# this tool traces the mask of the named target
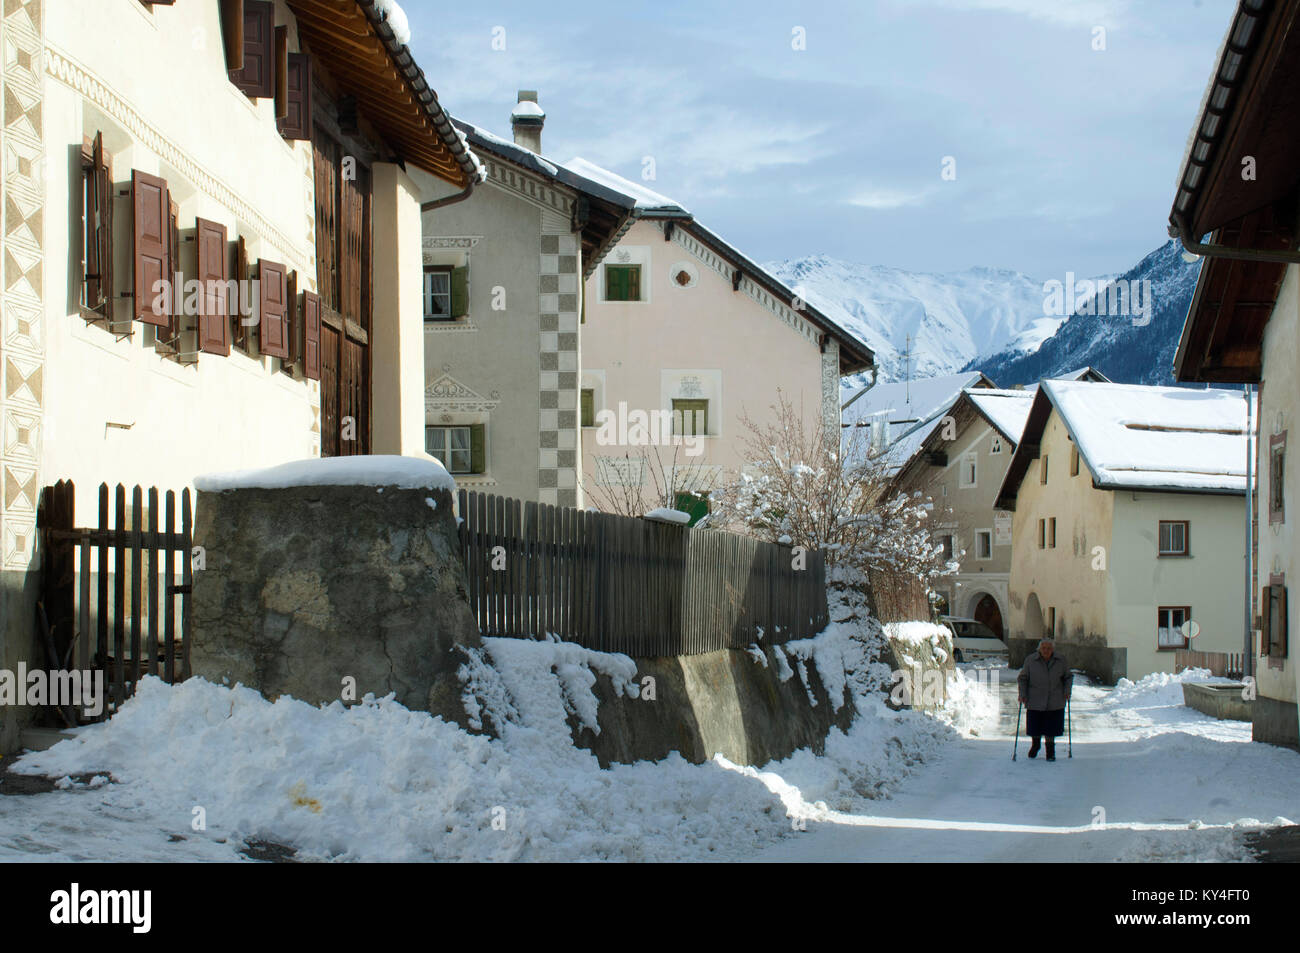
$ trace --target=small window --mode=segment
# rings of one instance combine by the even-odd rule
[[[1040,461],[1040,484],[1045,485],[1048,483],[1048,479],[1049,459],[1048,455],[1043,455]]]
[[[1159,556],[1188,556],[1188,535],[1189,525],[1188,521],[1159,521],[1158,527],[1159,539]]]
[[[1048,637],[1055,639],[1057,626],[1056,607],[1048,607],[1047,614],[1047,631]]]
[[[989,530],[978,530],[975,535],[976,549],[976,558],[982,560],[987,560],[991,558],[992,552],[992,532]]]
[[[1191,607],[1159,607],[1158,612],[1158,650],[1168,650],[1186,648],[1188,644],[1188,640],[1182,630],[1184,624],[1191,619]]]
[[[1044,549],[1046,545],[1046,520],[1040,518],[1038,521],[1038,549]]]
[[[1000,436],[995,434],[992,439],[990,447],[990,454],[1001,454],[1003,451],[1003,444]]]
[[[1283,523],[1285,519],[1285,466],[1286,432],[1270,437],[1269,466],[1269,523]]]
[[[426,266],[424,270],[424,320],[429,321],[444,321],[453,319],[452,304],[452,268],[443,266]]]
[[[697,399],[672,399],[673,435],[708,435],[708,401]]]
[[[459,427],[426,427],[426,451],[441,462],[448,472],[453,474],[475,472],[471,469],[473,461],[471,435],[471,428],[467,426]]]
[[[1287,593],[1284,574],[1272,575],[1269,585],[1263,587],[1260,607],[1261,643],[1260,650],[1262,654],[1274,659],[1286,658],[1289,652],[1288,644]]]
[[[945,561],[951,560],[954,555],[954,537],[951,535],[944,535],[939,538],[942,556]]]
[[[605,280],[605,298],[609,301],[642,301],[641,288],[641,265],[620,265],[608,264],[604,266]]]
[[[977,454],[970,453],[963,455],[961,464],[960,477],[960,488],[973,488],[977,486]]]
[[[1056,548],[1056,525],[1057,521],[1054,517],[1047,520],[1047,548]]]
[[[580,392],[580,426],[585,427],[594,427],[594,389],[590,388],[583,388]]]
[[[1071,448],[1070,471],[1070,476],[1077,476],[1079,472],[1079,451],[1077,445],[1073,445]]]

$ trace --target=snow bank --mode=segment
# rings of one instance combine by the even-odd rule
[[[883,627],[885,635],[889,638],[904,642],[916,644],[928,642],[943,638],[951,638],[951,632],[945,626],[923,621],[908,621],[906,622],[886,623]]]
[[[393,455],[357,455],[353,456],[303,459],[267,468],[211,473],[196,477],[195,484],[197,490],[215,492],[252,488],[280,489],[298,486],[365,486],[428,489],[444,489],[454,493],[456,489],[455,481],[437,460]]]
[[[1234,680],[1213,676],[1208,669],[1191,668],[1177,674],[1163,673],[1151,673],[1136,683],[1126,678],[1121,678],[1099,707],[1105,710],[1125,708],[1146,708],[1184,705],[1182,686],[1183,682],[1189,682],[1230,684]]]

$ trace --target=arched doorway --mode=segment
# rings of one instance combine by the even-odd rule
[[[995,598],[991,594],[983,593],[975,603],[972,616],[976,621],[985,624],[1000,639],[1004,638],[1004,627],[1001,611]]]
[[[1024,636],[1031,644],[1035,644],[1043,637],[1044,623],[1040,602],[1036,594],[1031,592],[1026,601],[1024,620]]]

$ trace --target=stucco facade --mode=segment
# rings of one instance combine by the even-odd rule
[[[582,387],[593,391],[594,412],[645,411],[672,411],[674,400],[707,401],[707,428],[696,456],[686,456],[687,447],[602,444],[597,426],[582,427],[582,480],[595,486],[592,495],[611,492],[603,486],[611,482],[641,487],[646,503],[653,492],[653,478],[638,464],[643,452],[653,457],[656,451],[664,469],[679,468],[690,489],[710,489],[735,476],[744,464],[745,415],[762,424],[770,419],[780,391],[802,412],[808,428],[827,423],[838,433],[839,350],[828,336],[825,351],[820,345],[823,336],[807,319],[746,276],[733,288],[735,267],[683,228],[674,228],[666,241],[663,221],[642,220],[633,225],[586,282],[585,322],[582,326]],[[641,265],[642,301],[606,301],[604,268],[624,264]]]
[[[1300,379],[1295,372],[1300,363],[1300,265],[1289,265],[1263,339],[1256,470],[1258,494],[1256,502],[1258,550],[1256,570],[1255,613],[1259,613],[1259,589],[1271,583],[1293,588],[1300,577],[1300,542],[1295,529],[1300,513],[1300,468],[1296,442],[1300,435]],[[1255,739],[1300,747],[1297,706],[1300,695],[1300,665],[1296,665],[1297,604],[1300,600],[1290,599],[1287,604],[1287,625],[1290,636],[1288,656],[1271,659],[1263,649],[1254,661],[1258,693],[1256,704]],[[1283,493],[1285,506],[1280,518],[1270,514],[1270,498],[1273,490],[1270,458],[1273,448],[1281,445],[1286,452]]]

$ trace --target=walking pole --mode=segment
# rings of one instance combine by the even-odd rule
[[[1013,745],[1013,762],[1017,760],[1018,738],[1023,707],[1023,703],[1018,704],[1018,710],[1015,742]]]
[[[1069,731],[1068,740],[1068,758],[1072,758],[1072,713],[1071,700],[1067,697],[1067,718]]]

